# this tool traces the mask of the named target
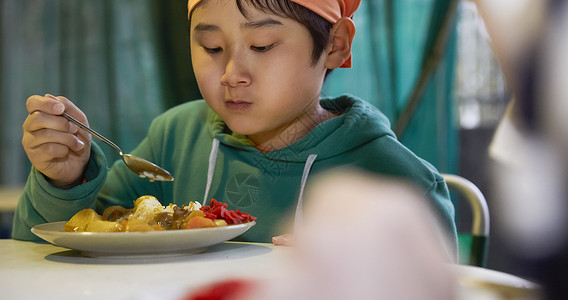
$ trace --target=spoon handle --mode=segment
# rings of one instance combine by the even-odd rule
[[[95,131],[82,123],[71,116],[64,112],[62,114],[63,118],[64,117],[77,125],[81,128],[87,131],[101,140],[114,148],[119,152],[121,156],[123,155],[122,151],[118,146],[108,139]]]

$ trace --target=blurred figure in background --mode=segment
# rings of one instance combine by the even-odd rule
[[[496,132],[489,154],[494,159],[492,179],[495,185],[494,199],[499,209],[497,217],[503,224],[501,229],[509,237],[507,243],[515,259],[527,275],[544,284],[548,299],[562,299],[568,293],[568,289],[562,281],[568,274],[568,203],[566,186],[568,159],[568,94],[566,79],[568,75],[568,34],[568,6],[565,1],[517,0],[478,0],[477,5],[485,23],[497,56],[501,63],[506,80],[514,98]]]

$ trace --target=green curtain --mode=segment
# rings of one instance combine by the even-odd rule
[[[117,142],[125,151],[129,151],[141,141],[152,119],[169,107],[200,97],[191,68],[188,45],[186,0],[0,0],[0,166],[0,185],[20,185],[25,182],[30,166],[21,145],[22,131],[21,126],[26,116],[25,101],[30,95],[48,93],[67,96],[86,113],[93,128]],[[419,94],[419,103],[400,138],[404,144],[445,172],[455,171],[457,152],[457,137],[452,97],[455,38],[453,25],[444,44],[441,58],[429,76],[421,76],[449,13],[453,8],[451,0],[364,0],[355,17],[357,28],[353,51],[354,68],[332,72],[324,87],[324,94],[331,95],[349,93],[362,97],[380,108],[395,125],[415,90],[420,77],[427,79],[423,89]],[[113,149],[102,145],[103,149],[111,160],[118,158]]]
[[[0,75],[1,121],[0,150],[0,183],[6,185],[17,185],[25,182],[30,166],[21,145],[22,124],[26,116],[25,101],[31,95],[48,93],[67,96],[86,113],[93,128],[113,140],[126,152],[130,151],[142,140],[152,119],[167,108],[182,102],[200,97],[193,75],[189,57],[186,0],[170,0],[166,1],[142,0],[0,0]],[[117,159],[118,155],[112,148],[102,145],[103,150],[110,159]]]
[[[324,94],[334,96],[345,92],[361,97],[381,109],[390,120],[401,142],[420,156],[433,164],[442,172],[455,173],[457,169],[457,156],[458,134],[453,89],[456,36],[455,15],[457,0],[363,0],[360,9],[354,17],[357,32],[353,43],[353,68],[336,70],[331,73],[324,86]],[[399,130],[396,125],[404,118],[407,105],[415,99],[416,107],[411,113],[409,122]]]

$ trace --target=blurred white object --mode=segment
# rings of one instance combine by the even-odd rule
[[[493,48],[500,62],[507,81],[509,86],[514,90],[516,84],[512,79],[517,70],[520,60],[524,59],[527,52],[531,47],[536,37],[542,33],[542,28],[544,23],[547,1],[539,0],[476,0],[478,10],[483,19],[492,42]]]
[[[557,151],[546,140],[533,136],[525,135],[513,136],[518,133],[506,134],[502,126],[498,131],[491,148],[493,157],[498,163],[492,167],[492,179],[495,183],[493,196],[496,209],[499,213],[497,217],[503,225],[502,229],[508,238],[507,242],[517,254],[535,259],[549,255],[562,247],[566,242],[563,238],[568,227],[568,218],[566,218],[567,205],[564,201],[563,189],[566,176]]]
[[[511,166],[520,167],[524,164],[525,157],[522,153],[527,139],[526,134],[522,127],[521,121],[518,116],[518,111],[516,101],[514,98],[508,104],[503,117],[497,127],[493,138],[488,150],[490,157],[503,164]]]
[[[351,172],[339,172],[329,174],[315,182],[307,192],[304,226],[296,234],[296,255],[286,270],[279,270],[276,280],[271,280],[255,299],[296,299],[430,299],[434,300],[453,299],[455,286],[451,272],[447,267],[447,262],[453,259],[447,254],[446,237],[442,235],[438,225],[420,193],[409,185],[387,178],[378,178],[371,174]]]
[[[496,49],[499,57],[503,58],[511,55],[517,59],[523,58],[524,52],[528,50],[530,42],[539,46],[535,55],[540,54],[537,58],[544,60],[543,68],[538,70],[538,93],[533,100],[539,110],[537,130],[529,132],[523,128],[513,100],[497,130],[489,150],[490,156],[498,163],[493,169],[493,179],[496,188],[495,203],[501,213],[498,218],[504,221],[506,235],[510,238],[509,242],[518,254],[534,259],[540,259],[553,254],[565,246],[568,227],[568,205],[565,201],[566,169],[568,158],[568,87],[566,80],[568,76],[568,61],[565,56],[568,51],[568,41],[566,33],[568,29],[568,13],[564,10],[564,17],[558,12],[550,12],[557,17],[547,22],[535,16],[541,16],[547,1],[518,1],[519,5],[526,4],[525,9],[520,10],[510,9],[519,13],[518,18],[504,18],[498,21],[496,7],[489,5],[489,2],[512,2],[510,1],[485,1],[478,1],[484,7],[485,17],[490,18],[488,30],[496,44],[501,44]],[[521,61],[503,59],[511,70]],[[506,34],[516,35],[518,40],[508,45]],[[536,20],[540,20],[533,28],[525,30],[526,24],[531,24]],[[524,16],[529,22],[519,22]],[[517,92],[513,87],[513,93]]]

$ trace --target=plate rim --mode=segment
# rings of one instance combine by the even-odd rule
[[[189,229],[193,232],[215,231],[245,227],[251,227],[256,225],[256,221],[238,224],[233,224],[225,226],[216,227],[200,228],[169,230],[157,231],[135,232],[70,232],[62,230],[49,230],[41,228],[41,227],[65,225],[69,221],[57,221],[55,222],[49,222],[35,225],[31,229],[32,233],[36,234],[39,231],[52,234],[56,233],[59,235],[68,235],[73,236],[80,235],[78,236],[105,235],[111,236],[118,235],[123,236],[126,234],[130,236],[138,235],[143,236],[158,234],[174,234],[180,232],[186,233]]]
[[[194,254],[196,249],[202,249],[234,239],[247,231],[256,224],[256,221],[219,227],[172,230],[141,232],[67,232],[62,229],[66,221],[41,223],[33,226],[31,231],[39,238],[53,245],[79,251],[85,256],[93,257],[154,255],[172,253],[181,253]],[[208,232],[218,232],[219,236],[208,237]],[[56,226],[55,230],[48,227]],[[162,246],[154,247],[157,243]],[[139,245],[145,245],[141,249]]]

